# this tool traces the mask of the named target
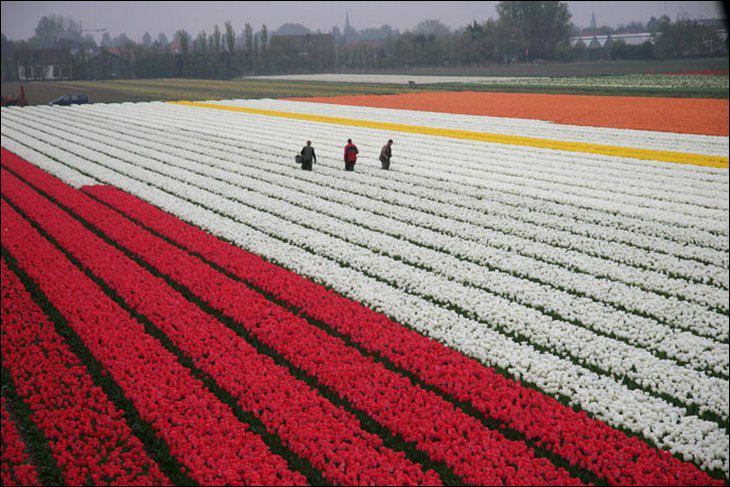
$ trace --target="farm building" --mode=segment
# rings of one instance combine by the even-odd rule
[[[23,81],[40,80],[40,81],[53,80],[66,80],[71,79],[74,75],[74,60],[70,49],[25,49],[18,51],[16,56],[19,80]]]
[[[575,36],[570,39],[570,45],[574,47],[582,44],[588,48],[599,48],[610,47],[612,42],[621,41],[628,45],[641,45],[647,42],[653,43],[654,39],[652,34],[648,32],[642,32],[640,33],[608,34],[603,35],[593,34],[584,34],[580,36]]]
[[[599,35],[585,35],[581,36],[578,36],[571,38],[570,43],[572,47],[578,46],[582,45],[589,48],[599,48],[604,47],[609,36],[605,35],[597,36]]]
[[[622,41],[628,45],[641,45],[647,42],[654,42],[654,40],[651,33],[647,32],[640,33],[613,34],[611,34],[611,42]]]

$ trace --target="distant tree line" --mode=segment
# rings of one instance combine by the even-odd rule
[[[727,38],[720,35],[719,30],[727,30],[727,25],[720,19],[714,19],[701,21],[680,18],[673,22],[667,15],[658,18],[652,17],[645,25],[640,22],[634,22],[614,28],[603,26],[584,30],[581,35],[614,36],[610,44],[605,49],[592,51],[588,48],[581,46],[573,49],[572,59],[615,59],[630,60],[653,59],[677,59],[693,57],[722,56],[728,54]],[[652,41],[634,45],[628,44],[620,39],[620,34],[650,33]]]
[[[2,35],[2,80],[17,79],[14,56],[18,49],[37,48],[69,48],[85,54],[99,48],[114,49],[131,64],[130,71],[136,78],[182,77],[224,79],[245,75],[303,73],[393,69],[414,67],[473,66],[496,63],[547,61],[567,62],[598,58],[627,59],[669,59],[727,54],[727,40],[718,37],[717,28],[694,20],[680,19],[672,22],[669,17],[653,18],[645,25],[635,22],[618,28],[598,27],[591,33],[601,35],[641,31],[652,33],[653,41],[640,45],[630,45],[618,40],[598,53],[585,45],[571,45],[570,38],[582,33],[572,23],[567,3],[555,1],[500,1],[496,7],[497,17],[480,23],[475,20],[468,27],[452,30],[438,20],[423,20],[410,31],[401,32],[388,26],[358,30],[349,25],[349,18],[343,32],[336,25],[329,33],[332,42],[321,42],[311,49],[302,51],[302,35],[330,39],[300,24],[286,23],[270,35],[265,24],[256,30],[247,22],[238,32],[230,21],[225,22],[222,30],[216,25],[210,33],[203,31],[194,36],[183,29],[178,30],[170,41],[162,32],[155,39],[147,32],[137,43],[123,33],[113,37],[105,31],[98,47],[92,35],[85,34],[79,22],[55,14],[42,17],[35,30],[35,35],[26,41],[11,41]]]

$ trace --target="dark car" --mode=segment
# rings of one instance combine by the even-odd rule
[[[50,102],[49,101],[49,105],[56,105],[65,106],[77,104],[86,104],[91,103],[88,96],[85,94],[73,94],[71,95],[65,95],[58,98]]]

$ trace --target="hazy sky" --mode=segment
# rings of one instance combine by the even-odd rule
[[[285,22],[300,23],[314,30],[330,31],[334,24],[342,29],[348,11],[351,25],[359,29],[387,24],[402,31],[413,27],[421,20],[437,18],[450,27],[463,27],[474,19],[481,21],[495,16],[496,1],[450,2],[380,2],[376,1],[298,2],[216,2],[212,1],[168,2],[40,2],[2,1],[2,32],[10,39],[26,39],[32,36],[40,16],[56,13],[79,20],[86,29],[106,28],[113,37],[124,31],[132,39],[139,41],[146,31],[156,38],[158,33],[163,32],[169,37],[181,27],[194,36],[204,28],[209,34],[217,23],[222,31],[224,22],[229,19],[239,35],[244,25],[248,21],[258,30],[265,23],[271,32]],[[567,1],[573,21],[577,26],[588,26],[594,11],[599,25],[615,26],[632,21],[646,22],[651,16],[660,16],[666,12],[673,19],[681,15],[690,18],[716,18],[725,16],[720,2],[700,1],[696,2],[662,1],[621,2],[617,1]],[[94,34],[98,42],[101,34]]]

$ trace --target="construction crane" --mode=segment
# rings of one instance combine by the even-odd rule
[[[80,32],[105,32],[106,30],[106,28],[94,29],[85,29],[83,28],[83,24],[79,23]]]
[[[80,33],[88,32],[92,32],[96,33],[105,32],[107,31],[106,28],[94,29],[83,29],[83,26],[79,26],[81,27],[80,31],[82,32]]]

